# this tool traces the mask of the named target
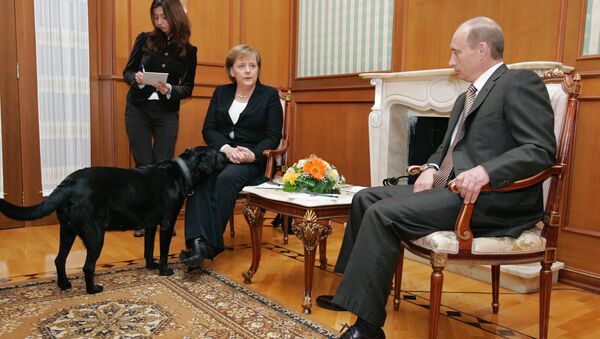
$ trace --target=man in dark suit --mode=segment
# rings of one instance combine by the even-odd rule
[[[390,186],[365,189],[354,197],[349,219],[335,270],[345,273],[332,302],[358,315],[356,322],[340,338],[386,338],[382,328],[386,316],[385,307],[392,282],[400,242],[419,238],[435,231],[452,230],[462,202],[476,202],[472,225],[475,236],[517,236],[540,220],[543,212],[542,191],[541,185],[516,191],[496,193],[480,193],[480,188],[489,183],[494,189],[530,176],[554,164],[556,143],[553,131],[553,113],[547,91],[539,76],[529,70],[508,70],[502,60],[504,42],[502,30],[492,19],[478,16],[461,24],[452,38],[450,65],[461,79],[471,83],[469,90],[459,96],[452,110],[447,131],[443,142],[429,160],[414,186]],[[446,188],[448,179],[454,179],[460,191],[460,197]]]

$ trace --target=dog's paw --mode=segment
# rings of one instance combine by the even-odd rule
[[[99,293],[103,291],[103,287],[100,285],[95,285],[91,288],[87,288],[86,286],[86,292],[89,294],[94,294]]]
[[[172,269],[168,268],[164,269],[162,267],[159,271],[159,275],[162,276],[169,276],[174,274],[174,271]]]
[[[146,266],[145,267],[150,270],[158,269],[160,266],[157,262],[154,262],[150,263],[146,263]]]
[[[58,281],[58,285],[61,290],[65,290],[70,289],[72,288],[72,284],[68,280],[66,281]]]

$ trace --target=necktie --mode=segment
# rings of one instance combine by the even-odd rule
[[[458,128],[455,136],[440,166],[440,170],[434,174],[434,182],[433,187],[436,188],[445,187],[453,167],[452,153],[456,144],[461,140],[464,135],[465,130],[464,127],[464,123],[471,107],[475,100],[477,88],[471,84],[466,93],[464,108],[457,123]]]

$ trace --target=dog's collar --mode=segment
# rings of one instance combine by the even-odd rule
[[[187,194],[188,196],[193,194],[192,180],[190,171],[187,165],[184,160],[179,157],[178,157],[174,159],[175,161],[178,165],[182,173],[185,180]]]

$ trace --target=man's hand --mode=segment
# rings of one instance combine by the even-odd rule
[[[413,192],[415,193],[430,189],[433,187],[434,179],[433,177],[436,170],[432,168],[428,168],[420,174],[415,183],[413,187]]]
[[[454,179],[455,184],[460,191],[460,195],[464,198],[464,203],[468,204],[473,203],[477,200],[479,194],[482,187],[489,183],[490,179],[488,174],[486,170],[481,166],[476,166],[476,167],[461,173]]]

